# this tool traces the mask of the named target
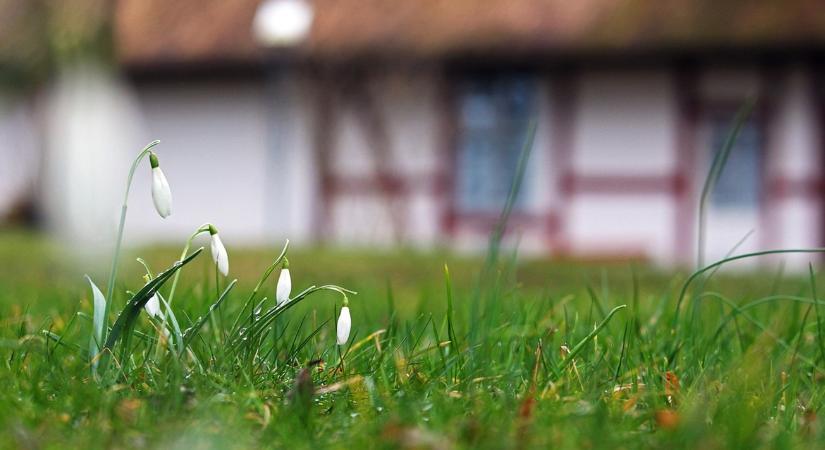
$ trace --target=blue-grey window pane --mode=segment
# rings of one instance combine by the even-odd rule
[[[517,171],[518,160],[528,132],[529,122],[535,113],[535,83],[532,78],[511,76],[469,80],[461,86],[459,100],[458,149],[456,181],[456,199],[459,210],[466,212],[497,212],[503,207]],[[522,205],[527,194],[523,185],[516,202],[515,207]]]
[[[737,140],[731,150],[727,162],[711,195],[711,199],[714,206],[733,209],[758,209],[761,192],[762,168],[763,159],[762,138],[759,128],[752,121],[743,125]],[[711,136],[714,156],[721,150],[727,137],[734,124],[732,120],[718,120],[713,123]]]

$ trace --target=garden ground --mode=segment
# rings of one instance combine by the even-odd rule
[[[281,249],[235,249],[229,241],[230,277],[240,282],[197,332],[187,351],[175,354],[155,322],[141,314],[128,352],[116,349],[109,377],[93,377],[88,354],[92,294],[83,278],[86,268],[37,235],[8,231],[0,237],[0,448],[242,448],[263,446],[305,448],[809,448],[825,446],[825,433],[818,417],[825,392],[825,310],[816,295],[818,276],[786,275],[777,263],[751,273],[723,271],[694,278],[682,295],[690,270],[660,271],[638,262],[584,263],[534,260],[517,262],[508,251],[493,259],[461,257],[448,253],[364,252],[306,248],[289,250],[294,294],[311,285],[333,283],[359,292],[350,298],[353,327],[348,346],[335,346],[335,319],[341,296],[327,292],[303,299],[249,341],[234,333],[233,321],[246,317],[243,307],[264,271]],[[173,308],[182,328],[188,328],[217,298],[213,266],[207,254],[201,254],[184,270]],[[139,253],[156,272],[170,265],[181,250],[172,248],[149,248],[123,257],[111,319],[124,307],[128,291],[141,289],[144,270],[134,259]],[[255,301],[273,302],[276,276],[265,281]],[[101,286],[104,274],[90,274]]]

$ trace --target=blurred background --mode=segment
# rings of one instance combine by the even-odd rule
[[[128,167],[139,150],[152,139],[162,140],[157,152],[173,192],[173,215],[164,221],[152,209],[148,161],[138,170],[132,190],[125,237],[128,244],[181,243],[201,222],[215,222],[228,245],[279,245],[287,237],[295,244],[470,251],[483,249],[505,203],[532,122],[537,130],[525,177],[504,237],[527,255],[593,259],[640,258],[664,264],[695,263],[698,198],[711,161],[730,131],[734,116],[748,98],[757,101],[708,205],[707,258],[720,258],[740,243],[738,251],[784,247],[812,247],[825,245],[825,142],[825,7],[820,0],[176,0],[0,0],[0,228],[40,230],[78,248],[108,248],[113,240]]]

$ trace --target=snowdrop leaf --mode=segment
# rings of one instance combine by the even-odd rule
[[[217,309],[237,283],[237,279],[234,279],[224,290],[217,299],[210,307],[206,314],[198,318],[195,324],[188,328],[183,336],[182,341],[184,346],[188,346],[189,343],[199,330],[206,322],[211,314]]]
[[[93,328],[90,340],[90,357],[92,361],[92,367],[94,372],[97,367],[97,356],[100,350],[100,346],[104,339],[104,332],[106,319],[105,315],[106,305],[106,299],[98,287],[94,283],[88,275],[86,277],[92,289],[93,303]]]
[[[134,324],[142,309],[149,300],[161,286],[179,270],[190,262],[202,252],[204,248],[200,248],[181,261],[176,262],[169,268],[147,283],[129,300],[113,326],[104,347],[104,351],[112,349],[118,340],[122,338],[124,350],[128,347],[128,343]]]

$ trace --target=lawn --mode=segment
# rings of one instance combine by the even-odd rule
[[[353,326],[346,345],[336,345],[336,322],[343,296],[331,290],[293,299],[288,309],[273,308],[279,264],[249,304],[254,287],[282,248],[239,249],[226,242],[231,263],[229,276],[217,285],[209,248],[184,267],[172,308],[183,331],[204,316],[181,351],[173,330],[140,310],[130,340],[116,341],[108,361],[90,360],[93,306],[87,271],[103,290],[107,271],[90,270],[41,236],[6,231],[0,235],[0,448],[243,448],[254,447],[335,448],[812,448],[825,446],[825,436],[818,417],[825,391],[825,336],[820,331],[825,319],[815,296],[818,281],[804,272],[785,274],[775,262],[755,272],[709,271],[687,283],[690,270],[659,271],[641,262],[584,263],[520,259],[505,251],[495,258],[457,256],[449,253],[367,252],[314,248],[288,250],[294,297],[310,285],[334,284],[359,292],[348,296]],[[144,269],[134,258],[140,254],[155,274],[173,264],[181,250],[177,248],[147,248],[125,252],[108,322],[111,327],[128,299],[144,285]],[[234,278],[239,280],[213,314],[204,314]]]

